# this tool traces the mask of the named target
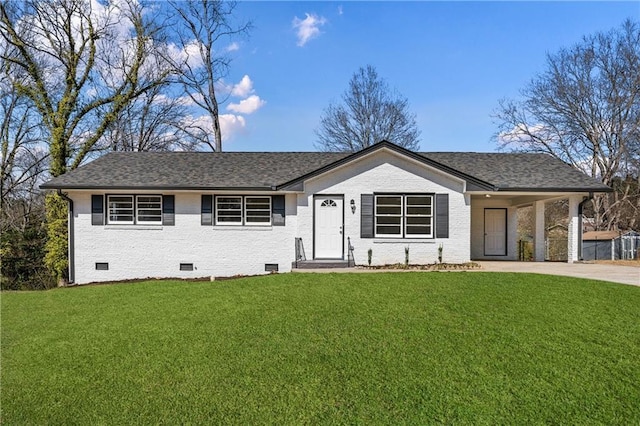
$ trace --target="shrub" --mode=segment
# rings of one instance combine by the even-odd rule
[[[49,272],[43,261],[46,236],[46,232],[42,224],[31,224],[23,230],[5,230],[0,237],[0,255],[2,260],[0,286],[1,290],[37,290],[51,288],[56,285],[55,279]]]

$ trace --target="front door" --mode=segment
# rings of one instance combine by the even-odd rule
[[[316,196],[314,200],[314,257],[317,259],[343,259],[343,205],[344,203],[343,196]]]
[[[484,210],[484,227],[485,231],[484,236],[484,254],[488,256],[503,256],[507,255],[506,232],[506,224],[507,210],[502,208],[488,208]]]

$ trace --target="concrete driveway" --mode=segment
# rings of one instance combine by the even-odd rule
[[[573,264],[557,262],[527,262],[485,261],[477,261],[483,268],[479,271],[494,272],[521,272],[568,276],[582,278],[593,279],[640,286],[640,268],[631,266],[613,265],[608,264],[574,263]]]

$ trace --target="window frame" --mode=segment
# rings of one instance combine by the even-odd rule
[[[215,217],[214,224],[217,226],[243,226],[243,210],[244,201],[243,196],[231,195],[214,195],[214,209]],[[239,199],[240,210],[239,221],[219,221],[220,213],[221,210],[218,204],[218,199],[222,198],[227,198],[231,199],[235,198]],[[222,211],[235,211],[238,209],[226,209]]]
[[[419,239],[431,239],[435,238],[434,226],[435,216],[435,193],[375,193],[373,205],[374,227],[374,238],[381,238]],[[400,215],[394,214],[378,214],[378,198],[395,197],[400,198]],[[408,214],[408,207],[412,205],[407,203],[407,198],[428,197],[431,204],[426,204],[414,205],[421,208],[430,207],[430,214]],[[431,233],[423,234],[411,234],[407,232],[407,227],[418,226],[429,227]],[[399,225],[393,224],[378,224],[378,217],[400,217],[400,221]],[[394,234],[377,232],[379,226],[399,226],[401,232]],[[413,224],[409,224],[407,218],[418,217],[428,218],[428,224],[423,224],[417,225]],[[381,206],[394,206],[391,204],[384,204]]]
[[[434,225],[434,196],[427,194],[405,194],[403,199],[404,203],[403,215],[404,223],[403,231],[406,238],[433,238],[434,234],[433,223]],[[411,226],[417,226],[424,227],[428,226],[430,230],[430,233],[424,234],[411,234],[407,232],[407,228]],[[429,208],[430,212],[429,214],[409,214],[408,210],[410,206],[425,208]],[[409,205],[407,201],[408,198],[421,198],[425,197],[430,200],[428,204]],[[415,218],[417,217],[428,218],[429,220],[428,225],[420,224],[409,224],[407,218]]]
[[[273,196],[269,195],[230,195],[221,194],[219,195],[214,195],[214,199],[213,203],[215,216],[213,222],[215,226],[239,226],[264,227],[273,226]],[[232,222],[219,220],[220,214],[220,209],[217,201],[222,198],[239,199],[240,209],[239,221]],[[268,209],[251,209],[247,208],[247,199],[264,199],[268,200]],[[268,217],[268,221],[259,222],[248,220],[249,216],[247,211],[263,211],[269,214],[262,217]]]
[[[140,225],[163,226],[163,218],[164,196],[163,194],[116,194],[105,194],[106,202],[105,217],[106,215],[106,225]],[[132,207],[132,221],[124,221],[112,220],[110,201],[112,197],[127,197],[131,199]],[[159,221],[147,221],[138,219],[140,210],[151,210],[148,208],[139,209],[138,205],[138,197],[157,197],[161,200],[158,208],[159,212]]]
[[[163,196],[156,194],[147,194],[143,195],[135,195],[135,212],[134,216],[136,224],[147,225],[162,225],[163,220]],[[159,220],[156,221],[140,220],[140,210],[155,210],[155,208],[140,208],[139,203],[140,205],[139,198],[142,197],[155,197],[159,198],[159,205],[157,208],[159,214],[157,216]]]
[[[374,194],[374,237],[401,238],[403,237],[404,222],[403,218],[404,208],[404,198],[402,194]],[[383,207],[398,207],[401,214],[378,214],[378,206]],[[378,226],[398,227],[399,232],[394,234],[388,233],[378,233]],[[400,219],[398,224],[378,224],[378,217],[393,218],[398,218]],[[378,202],[379,198],[400,198],[400,204],[385,204],[379,205]]]
[[[135,224],[136,215],[135,208],[136,203],[135,201],[136,197],[132,194],[107,194],[106,207],[107,205],[106,214],[107,224],[112,225],[131,225]],[[128,221],[112,220],[112,215],[111,198],[120,197],[122,198],[127,197],[131,199],[131,216],[132,220]],[[118,216],[116,213],[114,216]]]
[[[249,226],[271,226],[272,220],[272,197],[267,195],[263,195],[253,196],[249,195],[243,197],[243,219],[244,225]],[[248,215],[247,200],[248,198],[259,199],[268,199],[268,209],[250,209],[253,211],[264,211],[268,212],[268,222],[255,222],[248,220],[250,216]],[[253,216],[256,217],[262,217],[260,216]]]

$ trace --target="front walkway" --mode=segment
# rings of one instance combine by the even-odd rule
[[[631,266],[589,263],[538,262],[492,261],[476,261],[483,267],[478,271],[495,272],[520,272],[567,276],[600,280],[633,285],[640,286],[640,268]]]

